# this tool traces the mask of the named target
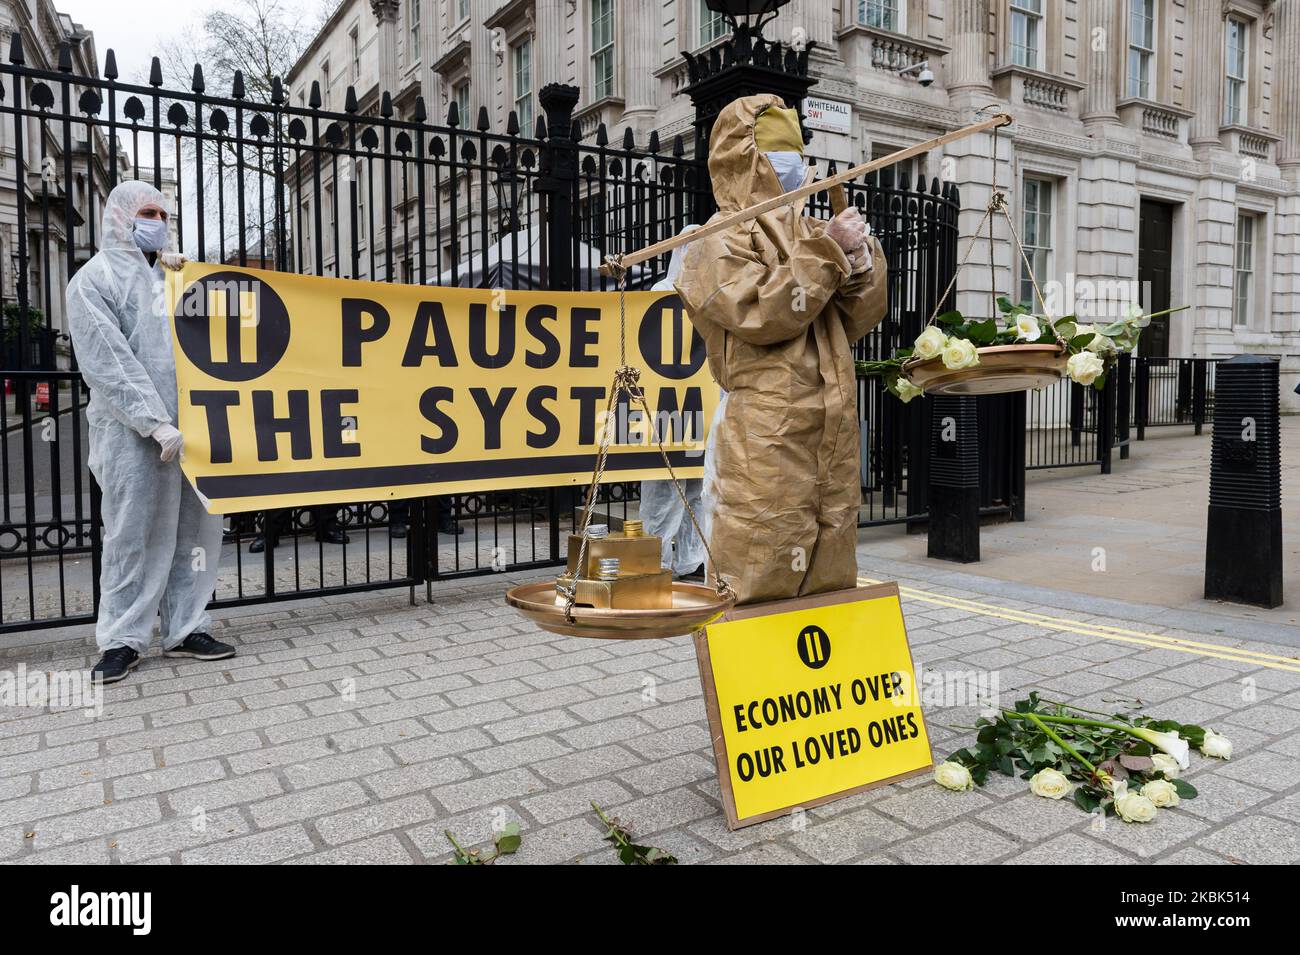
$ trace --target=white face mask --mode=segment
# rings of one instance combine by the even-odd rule
[[[144,252],[158,252],[165,246],[168,234],[168,227],[165,221],[158,219],[136,218],[133,223],[133,236],[138,247]]]
[[[770,151],[763,154],[772,166],[784,192],[789,192],[803,184],[807,171],[802,154],[791,151]]]

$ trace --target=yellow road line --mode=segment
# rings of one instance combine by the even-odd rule
[[[1033,622],[1044,621],[1124,636],[1136,637],[1145,640],[1154,640],[1218,651],[1225,650],[1238,655],[1300,665],[1300,659],[1294,656],[1290,657],[1256,651],[1226,647],[1222,645],[1196,642],[1162,635],[1055,617],[1035,612],[1003,607],[945,594],[933,594],[913,588],[899,588],[919,598],[925,597],[938,597],[964,606],[974,611],[983,610],[1014,613],[1029,618],[1033,618]],[[880,583],[873,579],[861,577],[859,583]]]
[[[908,587],[900,587],[900,593],[910,599],[1036,626],[1114,641],[1176,651],[1287,671],[1300,673],[1300,659],[1186,640],[1154,634],[1090,624],[1019,610],[923,591]],[[864,585],[881,583],[875,579],[859,577],[858,582]]]

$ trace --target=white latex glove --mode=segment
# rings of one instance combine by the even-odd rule
[[[183,434],[170,424],[165,423],[159,425],[150,435],[161,447],[160,458],[163,462],[169,462],[177,458],[183,450]]]
[[[873,253],[872,246],[869,240],[865,240],[857,249],[847,254],[851,270],[851,274],[855,275],[871,271],[873,267]]]
[[[163,267],[169,269],[179,271],[188,260],[184,254],[179,252],[161,252],[159,255],[159,260]]]
[[[847,256],[855,251],[865,242],[869,232],[868,226],[856,207],[850,206],[830,220],[824,233],[834,240]]]

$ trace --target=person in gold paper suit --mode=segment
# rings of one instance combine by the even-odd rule
[[[879,245],[852,206],[828,222],[803,215],[803,202],[796,202],[691,243],[675,286],[694,325],[705,341],[711,372],[730,398],[716,431],[716,500],[709,545],[718,572],[735,589],[739,603],[754,603],[856,586],[856,528],[861,496],[856,382],[850,345],[881,321],[886,311],[886,266]],[[740,98],[721,110],[711,134],[708,164],[720,217],[799,187],[812,176],[803,160],[798,115],[775,94]]]

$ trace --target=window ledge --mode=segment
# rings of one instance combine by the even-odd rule
[[[994,68],[990,73],[990,78],[994,80],[1010,76],[1015,76],[1027,79],[1031,79],[1060,86],[1075,92],[1083,90],[1086,84],[1072,79],[1034,68],[1012,63],[1007,63]]]
[[[1124,125],[1144,135],[1174,143],[1186,143],[1187,121],[1195,114],[1191,111],[1142,97],[1128,97],[1118,101],[1116,105],[1117,114]]]
[[[582,140],[593,135],[602,122],[609,128],[620,120],[626,102],[622,97],[611,95],[601,98],[574,112],[574,122],[578,125]]]
[[[510,0],[483,21],[483,26],[490,30],[498,28],[506,29],[523,16],[533,5],[533,0]]]
[[[995,94],[1014,103],[1059,113],[1076,114],[1078,93],[1086,87],[1083,83],[1039,70],[1014,64],[1007,64],[994,69],[990,74]]]
[[[445,76],[463,63],[469,64],[471,56],[471,45],[469,41],[464,39],[459,39],[450,49],[432,64],[432,72]]]
[[[838,39],[861,35],[870,38],[874,45],[880,44],[915,50],[921,59],[942,57],[950,52],[950,47],[927,39],[918,38],[905,33],[896,32],[859,23],[853,23],[841,28],[836,35]]]
[[[1223,148],[1246,157],[1267,162],[1271,160],[1274,146],[1281,141],[1281,137],[1268,131],[1243,124],[1228,124],[1220,127],[1220,141]]]

